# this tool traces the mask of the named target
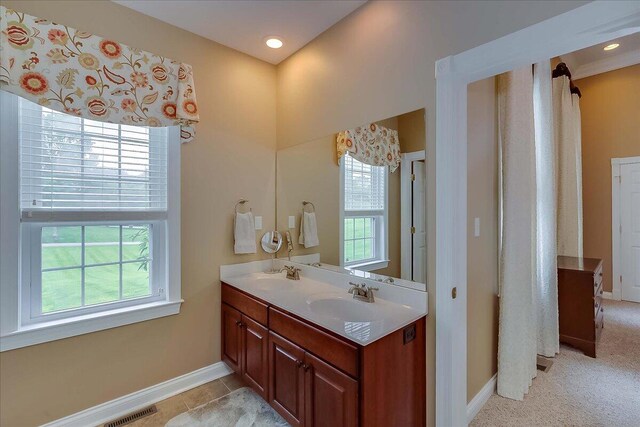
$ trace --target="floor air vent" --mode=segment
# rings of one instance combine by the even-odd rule
[[[126,425],[138,420],[144,417],[155,414],[157,411],[156,405],[152,405],[135,412],[136,413],[129,414],[118,419],[109,422],[103,425],[105,427],[118,427]]]
[[[544,357],[538,356],[537,359],[537,369],[543,372],[548,372],[553,364],[553,360]]]

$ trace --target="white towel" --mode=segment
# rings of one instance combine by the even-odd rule
[[[234,237],[235,241],[234,246],[234,250],[235,254],[243,254],[256,253],[256,249],[255,226],[253,214],[249,212],[247,213],[236,213],[234,229]]]
[[[317,222],[315,212],[303,212],[303,214],[301,217],[300,234],[298,242],[306,248],[314,247],[319,245],[319,240],[317,230]]]

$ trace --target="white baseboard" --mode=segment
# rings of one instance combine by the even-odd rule
[[[482,388],[467,405],[467,423],[469,424],[475,417],[480,411],[485,404],[493,394],[496,388],[497,380],[497,374],[495,374]]]
[[[185,391],[227,375],[233,372],[223,361],[211,365],[141,390],[101,404],[46,424],[42,427],[76,427],[95,426],[120,417]]]
[[[605,300],[606,299],[612,300],[617,299],[613,297],[613,293],[611,292],[603,292],[602,296]]]

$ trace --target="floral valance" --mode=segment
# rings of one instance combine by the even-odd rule
[[[365,126],[358,127],[354,129],[340,132],[337,136],[337,149],[338,161],[348,152],[350,156],[363,163],[376,166],[389,166],[392,173],[399,167],[401,160],[401,155],[398,134],[396,130],[389,129],[373,123]]]
[[[124,45],[118,42],[22,13],[0,6],[0,88],[51,109],[99,121],[140,126],[161,127],[180,125],[182,142],[190,141],[194,137],[193,125],[199,121],[192,70],[191,66]]]

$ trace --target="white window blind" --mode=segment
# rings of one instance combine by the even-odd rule
[[[19,104],[20,172],[20,203],[22,211],[52,210],[57,211],[167,211],[167,128],[151,128],[104,123],[53,111],[21,98]]]
[[[361,211],[384,210],[385,206],[385,166],[373,166],[362,163],[347,154],[343,159],[345,163],[344,167],[345,181],[345,211],[352,211],[357,210]]]

